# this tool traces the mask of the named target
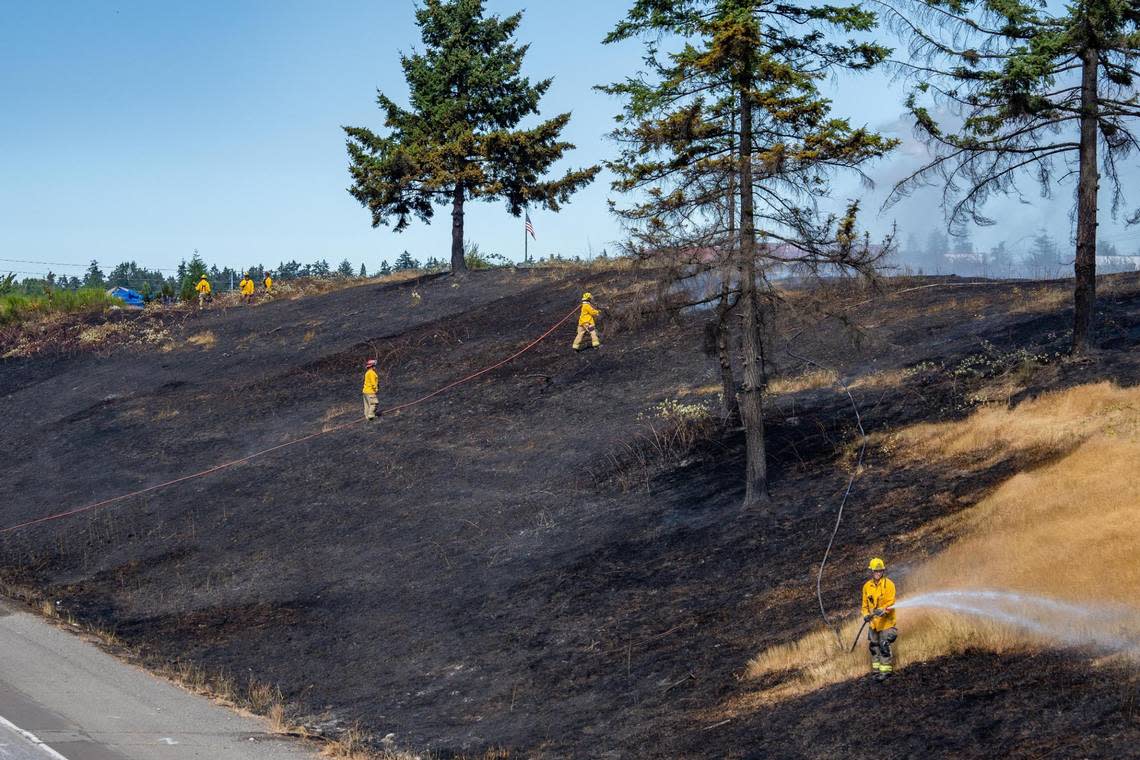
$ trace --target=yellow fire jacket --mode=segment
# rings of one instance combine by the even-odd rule
[[[379,387],[379,380],[377,372],[373,368],[369,368],[366,372],[364,377],[363,394],[368,395],[377,395]]]
[[[211,287],[210,283],[206,280],[199,280],[195,287],[196,291],[203,294],[207,294],[207,295],[211,293]]]
[[[882,617],[872,617],[869,625],[873,631],[881,631],[896,626],[896,616],[893,608],[896,601],[896,587],[888,577],[884,576],[877,582],[873,579],[867,581],[864,585],[862,591],[862,602],[861,609],[864,616],[869,614],[873,615],[875,609],[881,609],[886,612]]]
[[[595,317],[596,317],[601,313],[589,303],[582,303],[580,317],[578,322],[579,326],[593,326]]]
[[[254,292],[254,282],[248,278],[243,278],[239,283],[240,292],[244,295],[252,295]]]
[[[273,283],[272,278],[267,276],[263,282],[264,287],[267,292],[271,291]]]

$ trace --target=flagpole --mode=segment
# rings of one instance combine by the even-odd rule
[[[526,221],[528,217],[528,211],[527,212],[524,207],[524,264],[529,263],[528,252],[528,234],[526,225]]]

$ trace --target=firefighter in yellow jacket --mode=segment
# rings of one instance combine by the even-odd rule
[[[894,583],[885,575],[886,570],[884,561],[878,557],[871,559],[868,568],[872,577],[863,585],[861,609],[864,621],[868,626],[868,638],[872,669],[876,672],[876,680],[884,681],[893,673],[893,661],[892,646],[898,636],[894,606],[896,602],[896,592]]]
[[[372,421],[376,419],[377,415],[376,413],[379,401],[378,397],[379,381],[378,374],[376,370],[377,360],[368,360],[366,363],[366,369],[363,386],[364,412],[366,420]]]
[[[212,292],[212,288],[206,274],[203,273],[195,287],[198,294],[198,302],[199,308],[204,307],[205,303],[209,300]]]
[[[269,295],[272,293],[273,281],[270,271],[266,271],[264,275],[263,282],[263,286],[266,294]]]
[[[247,304],[253,304],[255,287],[253,281],[248,272],[244,272],[242,278],[239,282],[239,290],[241,294],[242,301]]]
[[[571,347],[576,351],[580,351],[583,338],[589,334],[593,348],[599,348],[601,344],[596,328],[595,319],[601,312],[591,304],[592,294],[587,292],[583,293],[576,337]]]

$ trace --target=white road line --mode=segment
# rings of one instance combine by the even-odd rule
[[[54,760],[67,760],[69,759],[49,746],[34,734],[21,728],[0,715],[0,726],[8,729],[24,738],[41,749],[46,755]]]

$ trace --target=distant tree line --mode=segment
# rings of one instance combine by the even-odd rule
[[[29,295],[40,295],[63,290],[129,288],[142,294],[145,299],[190,299],[194,297],[194,286],[204,273],[215,290],[225,292],[235,287],[246,271],[259,284],[268,272],[278,282],[302,279],[348,279],[369,277],[369,273],[363,262],[358,267],[346,258],[334,268],[327,260],[322,259],[306,264],[295,261],[281,262],[274,269],[259,263],[239,269],[208,264],[196,251],[188,260],[182,260],[174,271],[148,268],[133,261],[122,262],[105,272],[97,260],[92,260],[82,275],[66,275],[49,271],[43,276],[33,276],[18,280],[11,275],[9,288],[11,292]],[[375,274],[388,274],[403,268],[419,269],[421,264],[405,251],[394,268],[385,262]]]
[[[950,237],[942,228],[934,228],[924,240],[912,232],[887,264],[887,274],[957,275],[974,277],[1047,279],[1063,277],[1072,265],[1072,250],[1044,231],[1022,238],[1011,244],[1003,240],[988,249],[977,247],[968,235]],[[1121,251],[1115,243],[1101,239],[1096,244],[1097,269],[1102,273],[1130,272],[1140,270],[1140,250],[1130,253]]]
[[[371,276],[383,276],[406,271],[429,273],[450,271],[450,261],[432,256],[422,261],[405,249],[392,264],[387,260],[382,261],[378,269],[370,273],[363,262],[358,267],[346,258],[334,268],[325,258],[306,264],[291,260],[271,268],[259,263],[239,269],[208,264],[196,251],[188,260],[182,260],[175,271],[146,268],[133,261],[121,262],[105,273],[98,260],[92,260],[81,276],[57,274],[51,270],[43,277],[32,276],[18,281],[13,274],[7,279],[9,292],[31,295],[40,295],[62,290],[98,289],[103,290],[121,286],[138,291],[147,301],[162,298],[190,300],[196,297],[194,287],[204,273],[215,290],[224,292],[236,287],[243,274],[247,272],[259,284],[269,272],[277,283],[305,279],[361,279]],[[466,269],[476,270],[512,266],[512,262],[501,254],[482,252],[477,244],[467,240],[465,247]]]

